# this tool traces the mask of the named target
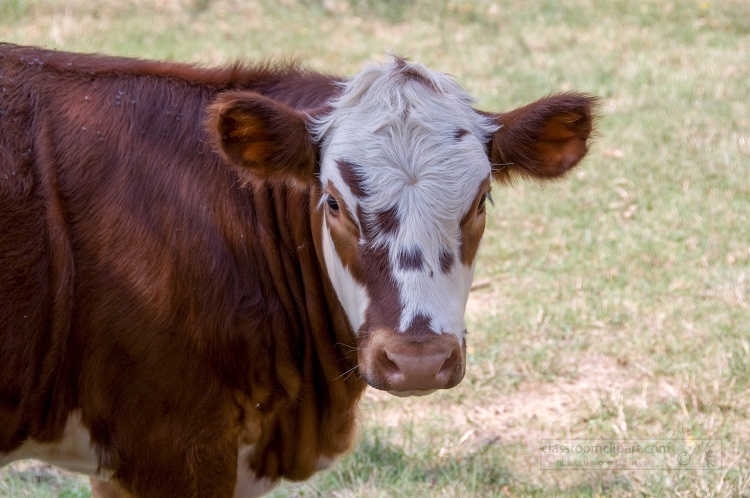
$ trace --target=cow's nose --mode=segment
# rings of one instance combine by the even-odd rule
[[[456,386],[462,379],[465,372],[465,341],[460,339],[456,334],[409,330],[402,333],[386,327],[371,329],[360,336],[358,359],[361,377],[373,387],[400,396],[424,395],[438,389],[446,389]]]
[[[385,348],[380,355],[381,365],[386,378],[386,382],[390,385],[390,391],[400,391],[442,389],[448,387],[457,369],[460,356],[457,352],[451,349],[426,353],[417,350],[409,350],[403,347],[396,351],[389,351]]]
[[[461,347],[452,347],[435,350],[431,348],[425,348],[423,344],[402,344],[390,351],[386,346],[378,355],[378,363],[389,391],[423,391],[448,388],[457,384],[463,376]]]

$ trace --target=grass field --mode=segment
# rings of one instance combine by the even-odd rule
[[[313,68],[347,75],[392,50],[455,76],[487,110],[511,109],[552,92],[577,89],[603,97],[599,136],[588,160],[566,181],[545,186],[523,183],[497,188],[475,280],[486,284],[473,292],[468,309],[470,340],[466,378],[456,389],[419,399],[397,399],[370,389],[361,405],[362,428],[359,446],[330,470],[305,483],[286,483],[271,496],[402,497],[587,496],[750,496],[750,4],[745,0],[704,1],[556,0],[499,1],[397,0],[101,0],[1,0],[0,40],[69,50],[90,51],[214,64],[233,59],[298,58]],[[622,443],[662,440],[674,448],[706,456],[704,440],[710,440],[713,453],[696,465],[663,464],[661,470],[544,468],[545,439],[608,439]],[[86,481],[31,462],[0,470],[0,496],[89,496]]]

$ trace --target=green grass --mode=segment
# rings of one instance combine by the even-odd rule
[[[88,479],[83,477],[59,471],[47,465],[28,461],[13,466],[0,472],[0,496],[17,497],[31,496],[37,498],[55,497],[60,498],[89,498],[91,494],[88,484]]]
[[[588,160],[564,182],[543,186],[519,182],[509,187],[495,187],[494,202],[476,277],[492,284],[473,293],[470,308],[469,364],[465,381],[453,390],[419,399],[396,399],[370,390],[361,405],[362,434],[357,449],[307,483],[287,483],[271,496],[448,496],[750,496],[750,333],[750,68],[750,4],[743,0],[707,1],[546,0],[512,1],[411,0],[406,2],[365,0],[217,0],[123,1],[7,0],[0,5],[0,40],[67,49],[211,63],[236,59],[299,58],[312,68],[349,75],[392,49],[455,76],[477,99],[481,109],[510,109],[556,91],[578,89],[602,96],[603,106],[597,141]],[[716,439],[722,444],[722,470],[592,471],[543,471],[539,463],[542,438]],[[87,496],[79,479],[35,477],[34,471],[0,470],[0,496]]]

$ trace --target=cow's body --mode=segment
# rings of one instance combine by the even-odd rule
[[[0,465],[19,458],[34,457],[114,482],[136,496],[250,496],[263,492],[281,478],[305,479],[351,445],[357,400],[367,383],[405,395],[453,385],[463,376],[461,319],[439,326],[420,307],[401,325],[383,319],[398,303],[389,302],[380,316],[372,302],[391,287],[367,285],[368,272],[356,271],[358,254],[341,252],[342,236],[329,226],[345,215],[331,198],[350,205],[365,195],[357,173],[344,178],[345,167],[324,185],[310,178],[329,178],[320,149],[294,142],[307,113],[318,117],[319,134],[340,124],[326,118],[343,87],[340,80],[293,68],[203,70],[180,65],[75,55],[0,44]],[[446,282],[461,278],[456,266],[472,271],[475,246],[462,247],[437,255]],[[424,266],[434,267],[423,249],[418,256],[400,251],[400,264],[411,276],[385,279],[395,290],[423,285],[413,277]],[[410,367],[415,348],[426,349],[435,367]],[[366,253],[382,271],[388,263],[388,255],[373,245]],[[239,108],[227,94],[252,97],[250,112]],[[388,348],[376,360],[358,357],[357,351]],[[358,286],[364,298],[350,302],[346,285]],[[382,374],[377,361],[386,361],[397,372]],[[415,338],[406,346],[395,341],[412,330]],[[344,278],[332,277],[333,267],[343,268]],[[467,206],[476,206],[474,185]],[[456,140],[473,131],[460,128]],[[325,147],[336,151],[335,137]],[[359,235],[362,248],[371,237]],[[283,173],[267,172],[268,163]],[[349,212],[362,232],[366,227]],[[253,174],[241,171],[245,162]],[[323,215],[327,198],[331,211]]]
[[[72,57],[64,54],[5,48],[1,60],[0,181],[0,454],[14,450],[26,440],[45,442],[61,439],[68,420],[84,422],[100,454],[92,467],[134,479],[149,496],[174,496],[175,484],[162,476],[196,476],[197,496],[233,489],[237,439],[255,445],[250,464],[262,477],[304,478],[349,445],[354,421],[354,405],[365,384],[355,375],[342,375],[357,363],[336,349],[353,341],[325,285],[311,240],[309,192],[279,185],[240,190],[237,174],[220,160],[201,131],[205,105],[221,90],[265,86],[271,94],[281,83],[319,86],[303,105],[322,105],[335,89],[327,80],[291,70],[284,74],[241,70],[183,75],[184,68]]]

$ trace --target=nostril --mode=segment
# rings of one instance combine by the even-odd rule
[[[455,350],[453,350],[450,355],[445,361],[441,367],[437,375],[438,378],[442,378],[449,379],[454,375],[458,365],[459,356]]]
[[[381,351],[378,355],[378,363],[380,367],[382,372],[388,377],[392,377],[397,374],[401,374],[401,370],[396,362],[392,360],[388,353],[385,351]]]

